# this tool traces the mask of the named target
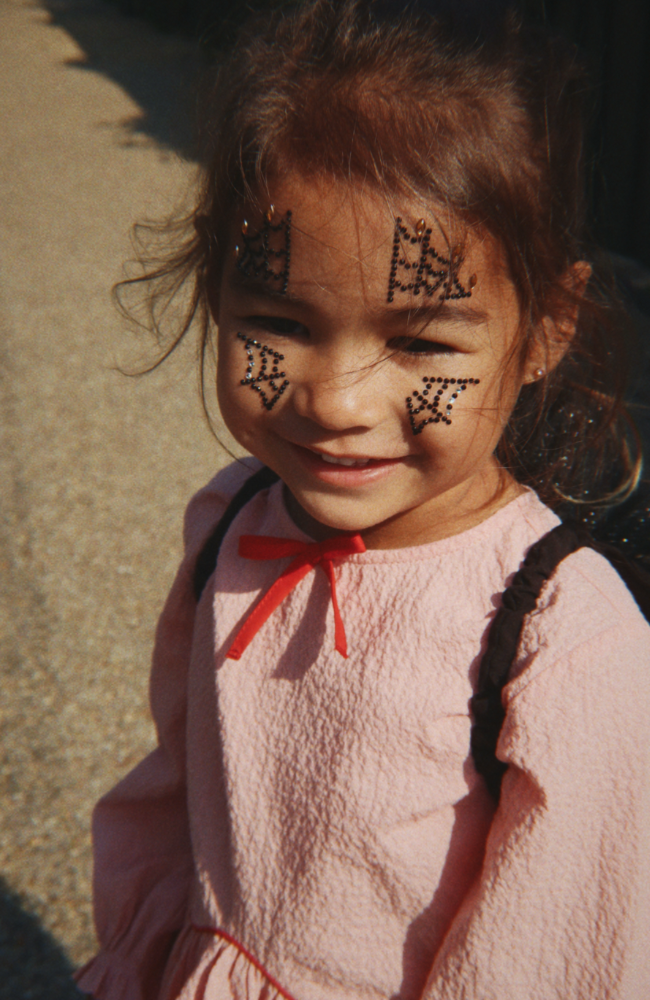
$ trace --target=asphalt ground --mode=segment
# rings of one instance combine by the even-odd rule
[[[196,168],[178,153],[190,131],[181,98],[199,58],[191,42],[163,35],[97,0],[40,3],[27,0],[0,0],[0,488],[0,663],[2,672],[0,774],[0,1000],[66,1000],[78,995],[68,975],[94,952],[89,824],[92,804],[154,745],[148,708],[147,681],[154,624],[180,558],[182,513],[189,497],[229,458],[208,432],[200,409],[193,349],[188,349],[165,368],[141,379],[126,378],[114,366],[139,364],[148,353],[117,313],[109,295],[132,251],[128,234],[136,219],[163,217],[186,200]]]

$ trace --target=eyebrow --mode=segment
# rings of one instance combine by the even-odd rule
[[[460,303],[454,303],[444,300],[426,305],[396,309],[384,308],[378,311],[378,316],[397,324],[401,322],[407,324],[412,321],[422,320],[426,322],[434,320],[445,320],[460,321],[472,325],[480,325],[488,322],[488,314],[482,309]]]
[[[309,307],[310,303],[289,291],[283,292],[267,283],[270,279],[258,279],[246,276],[235,270],[228,279],[229,286],[234,291],[270,301],[279,304],[287,303],[304,307]]]
[[[378,320],[391,322],[395,325],[407,325],[411,322],[420,320],[426,323],[434,320],[462,322],[477,326],[488,322],[488,315],[484,310],[462,303],[453,303],[447,300],[439,300],[426,305],[398,308],[383,307],[375,311]],[[259,279],[244,275],[234,270],[227,280],[232,290],[277,304],[289,304],[308,309],[313,309],[313,303],[289,291],[283,292],[267,283],[268,279]]]

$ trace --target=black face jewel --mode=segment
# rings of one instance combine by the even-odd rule
[[[481,380],[473,378],[447,378],[432,376],[428,376],[421,379],[425,385],[424,391],[413,390],[413,396],[406,397],[406,403],[413,435],[420,434],[426,425],[433,423],[444,423],[448,425],[452,423],[450,415],[455,401],[461,393],[465,391],[469,385],[478,385]],[[425,417],[418,422],[415,417],[420,413],[429,411],[432,416]],[[442,395],[452,389],[444,405]],[[435,393],[431,395],[435,387]]]
[[[248,361],[245,378],[239,383],[243,386],[249,385],[252,390],[258,393],[263,406],[270,411],[289,385],[284,371],[279,371],[279,362],[284,361],[284,355],[277,352],[238,331],[237,337],[243,341],[247,355]],[[257,376],[252,375],[255,363],[253,349],[259,350],[260,369]],[[261,385],[262,382],[267,382],[275,394],[270,400]],[[272,359],[271,373],[267,373],[268,364],[267,357]],[[285,379],[279,387],[276,380]]]
[[[462,299],[471,296],[471,290],[477,283],[476,275],[471,275],[466,289],[460,282],[458,273],[464,260],[461,249],[456,247],[448,257],[441,256],[431,245],[432,228],[427,225],[423,218],[416,223],[414,234],[410,233],[399,217],[395,221],[394,239],[389,276],[387,302],[393,302],[395,289],[419,295],[423,291],[429,298],[441,288],[440,300]],[[408,244],[420,247],[418,263],[410,263],[406,258],[406,248]],[[398,269],[407,273],[404,282],[398,278]]]
[[[235,247],[236,266],[247,277],[260,278],[278,283],[281,294],[286,294],[289,279],[290,263],[291,223],[292,213],[290,209],[277,224],[272,223],[275,211],[272,204],[266,213],[262,227],[258,232],[252,232],[248,223],[245,219],[242,226],[242,244]]]

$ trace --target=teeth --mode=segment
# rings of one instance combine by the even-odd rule
[[[321,453],[320,457],[325,461],[331,464],[342,465],[347,467],[360,466],[368,465],[369,459],[362,459],[358,460],[343,458],[336,458]]]

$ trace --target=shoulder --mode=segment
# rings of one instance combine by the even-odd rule
[[[608,559],[590,548],[581,548],[561,562],[541,593],[537,608],[530,619],[529,633],[547,637],[554,634],[566,649],[613,630],[638,631],[646,637],[650,636],[650,629],[624,581]]]
[[[506,713],[496,755],[527,774],[549,802],[572,798],[576,804],[588,789],[593,799],[599,786],[606,800],[626,772],[631,797],[648,778],[648,719],[650,715],[650,628],[614,567],[603,557],[590,549],[580,549],[562,562],[544,588],[535,611],[525,619],[518,651],[503,697]]]
[[[644,688],[650,677],[650,627],[618,572],[606,558],[589,548],[581,548],[561,562],[543,589],[534,612],[527,617],[522,633],[517,657],[508,687],[510,698],[522,690],[536,677],[546,671],[557,669],[558,664],[587,662],[595,684],[603,681],[603,675],[619,684],[643,682]]]
[[[230,501],[247,479],[262,467],[258,460],[251,458],[232,462],[222,469],[200,490],[192,497],[185,512],[184,527],[184,541],[186,553],[189,557],[198,552],[223,515]]]

